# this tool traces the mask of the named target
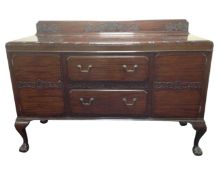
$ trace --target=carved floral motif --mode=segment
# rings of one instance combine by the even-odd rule
[[[180,22],[182,21],[178,22],[173,22],[167,25],[166,26],[166,30],[170,32],[173,31],[180,31],[187,32],[188,30],[188,24],[184,22]]]
[[[35,88],[39,89],[48,88],[62,88],[63,84],[60,80],[57,82],[51,82],[39,80],[38,80],[34,82],[19,81],[17,85],[18,88]]]
[[[84,30],[86,31],[84,32],[117,32],[121,31],[126,32],[131,32],[138,31],[139,29],[137,25],[133,23],[134,24],[123,24],[116,22],[106,22],[108,23],[93,24],[91,23],[86,26]]]
[[[199,82],[184,82],[176,81],[174,82],[154,82],[154,88],[159,89],[200,89],[201,87],[201,83]]]

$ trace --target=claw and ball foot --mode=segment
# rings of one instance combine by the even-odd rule
[[[41,120],[39,121],[43,124],[45,124],[49,121],[47,120]]]
[[[15,127],[16,129],[23,139],[23,143],[20,148],[19,151],[22,152],[27,152],[29,149],[28,138],[26,132],[26,128],[29,124],[30,121],[25,121],[21,120],[23,121],[17,119],[15,123]]]
[[[28,143],[24,143],[20,146],[19,151],[24,153],[28,151],[29,150],[29,146]]]
[[[193,122],[191,123],[193,127],[196,131],[196,133],[194,141],[194,145],[192,150],[193,150],[194,155],[199,156],[201,156],[203,153],[200,147],[199,146],[199,142],[201,138],[205,133],[207,129],[207,127],[204,121],[202,122]]]
[[[200,147],[198,146],[194,146],[192,150],[194,154],[194,155],[199,156],[201,156],[203,153]]]
[[[181,121],[179,122],[181,126],[186,126],[187,124],[187,122]]]

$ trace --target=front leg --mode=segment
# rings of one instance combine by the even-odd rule
[[[23,139],[23,143],[20,148],[19,151],[22,152],[27,152],[29,149],[28,138],[26,132],[26,127],[29,125],[30,121],[22,120],[17,119],[15,123],[15,127],[18,132],[22,137]]]
[[[200,122],[193,122],[191,123],[193,127],[196,131],[195,139],[194,140],[193,153],[197,156],[198,156],[202,155],[202,151],[200,147],[199,146],[199,141],[201,138],[205,133],[207,129],[207,127],[204,121]]]

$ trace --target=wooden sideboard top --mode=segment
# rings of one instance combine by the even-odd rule
[[[106,51],[122,51],[134,51],[146,52],[157,51],[212,51],[213,47],[213,43],[211,41],[189,34],[188,29],[188,22],[185,20],[149,20],[145,21],[41,21],[37,23],[37,31],[36,35],[13,41],[6,44],[7,50],[10,51],[59,51],[75,52]]]

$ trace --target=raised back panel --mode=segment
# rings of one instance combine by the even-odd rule
[[[39,21],[37,24],[37,35],[46,34],[64,34],[69,35],[67,34],[82,33],[103,32],[179,32],[188,33],[188,22],[185,20],[147,20],[143,21]]]

